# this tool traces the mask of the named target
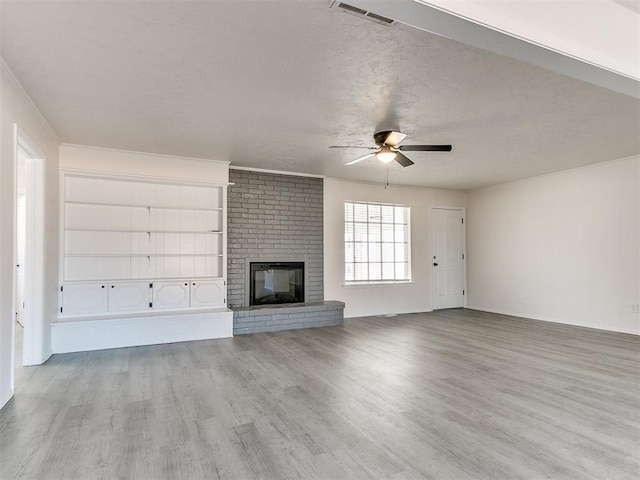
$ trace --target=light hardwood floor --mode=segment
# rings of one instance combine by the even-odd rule
[[[130,479],[232,479],[359,478],[412,479],[639,479],[640,417],[640,337],[546,323],[466,310],[451,310],[431,313],[346,320],[345,326],[248,335],[227,339],[53,356],[43,367],[18,368],[16,397],[0,413],[0,479]]]

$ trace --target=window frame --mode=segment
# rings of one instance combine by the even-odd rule
[[[344,279],[344,286],[399,284],[412,283],[411,274],[411,206],[406,204],[346,200],[344,204],[344,218],[343,227],[344,231],[343,246],[344,255],[343,259]],[[366,244],[367,252],[366,261],[357,262],[356,244]],[[355,210],[357,205],[365,205],[367,209],[366,220],[356,220]],[[366,279],[356,279],[356,264],[366,265]],[[384,221],[384,212],[383,207],[393,208],[393,222]],[[384,225],[390,226],[393,233],[393,240],[385,239]],[[360,226],[361,232],[365,232],[366,242],[357,240],[356,225]],[[371,208],[379,210],[381,218],[377,221],[371,221]],[[376,252],[378,260],[371,260],[370,256],[371,248],[379,245],[379,251]],[[390,245],[393,252],[392,261],[388,261],[388,254],[383,251],[385,245]],[[393,265],[393,278],[385,277],[385,266]],[[380,279],[375,278],[372,274],[372,265],[379,265]],[[378,225],[377,239],[370,239],[370,232],[374,231]],[[402,221],[397,221],[397,208],[402,209]],[[402,258],[398,260],[398,245],[402,245]],[[398,275],[398,265],[402,265],[405,275]],[[402,225],[402,238],[398,239],[398,232],[397,227]],[[354,213],[350,219],[348,215],[350,204]],[[348,265],[353,265],[350,278],[349,276]],[[387,236],[389,232],[387,228]]]

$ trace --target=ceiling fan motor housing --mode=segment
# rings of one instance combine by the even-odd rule
[[[387,138],[392,132],[390,131],[382,131],[374,134],[374,140],[376,144],[376,145],[381,146],[384,144]]]

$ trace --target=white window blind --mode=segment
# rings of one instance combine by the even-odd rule
[[[405,205],[356,202],[345,202],[345,283],[399,282],[410,281],[410,232],[409,227],[410,207]]]

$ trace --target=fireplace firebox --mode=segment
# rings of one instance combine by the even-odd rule
[[[305,301],[304,296],[305,289],[304,282],[305,275],[304,268],[304,262],[250,262],[250,277],[249,281],[250,293],[250,305],[264,305],[294,303],[301,303]]]

